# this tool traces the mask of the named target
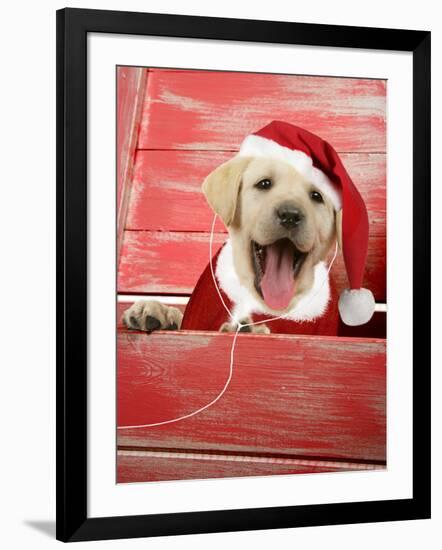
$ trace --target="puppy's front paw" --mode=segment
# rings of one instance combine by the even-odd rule
[[[270,329],[264,324],[249,325],[253,321],[249,318],[240,321],[240,324],[245,325],[241,327],[239,331],[240,333],[263,334],[270,334]],[[234,323],[224,322],[218,331],[223,332],[233,333],[237,331],[238,325]]]
[[[183,315],[180,310],[174,307],[165,305],[157,301],[153,300],[146,301],[142,300],[135,303],[124,312],[122,319],[127,328],[135,330],[141,330],[150,333],[156,330],[180,330]]]
[[[251,327],[249,328],[253,329],[250,331],[254,334],[270,334],[271,332],[267,325],[263,323],[262,324],[258,324]]]

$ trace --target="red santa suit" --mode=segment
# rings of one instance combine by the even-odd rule
[[[185,330],[209,330],[218,331],[224,322],[244,321],[247,316],[251,317],[252,322],[267,320],[268,329],[273,333],[312,335],[339,335],[341,324],[338,309],[338,295],[333,280],[329,277],[327,265],[321,263],[316,266],[313,288],[303,299],[301,303],[290,312],[290,318],[268,320],[278,315],[263,312],[264,307],[255,299],[247,289],[241,286],[239,280],[234,271],[230,244],[228,241],[219,252],[213,257],[212,264],[219,291],[227,308],[233,313],[233,320],[229,315],[221,300],[213,279],[209,263],[200,277],[186,307],[181,328]]]

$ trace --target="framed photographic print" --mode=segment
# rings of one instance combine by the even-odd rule
[[[430,211],[430,36],[429,32],[73,9],[57,12],[57,285],[57,539],[68,541],[430,518]]]

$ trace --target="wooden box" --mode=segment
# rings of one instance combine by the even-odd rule
[[[376,469],[386,464],[386,82],[381,80],[132,68],[118,68],[118,350],[118,455],[117,482],[124,482]],[[183,416],[211,401],[222,388],[229,374],[229,354],[233,336],[211,332],[160,332],[152,334],[125,330],[120,321],[122,311],[138,298],[153,297],[183,307],[207,261],[212,214],[199,188],[206,174],[233,155],[243,138],[273,120],[286,120],[316,133],[334,145],[366,202],[370,219],[370,242],[364,285],[373,290],[379,310],[368,325],[351,329],[342,337],[241,334],[238,338],[232,381],[226,393],[214,406],[186,420],[157,427],[132,427]],[[340,288],[348,286],[341,256],[332,268]],[[218,222],[214,241],[216,250],[226,239],[225,228]]]

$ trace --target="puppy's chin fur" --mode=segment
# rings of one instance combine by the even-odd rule
[[[288,307],[285,311],[275,311],[270,309],[261,298],[254,287],[254,279],[253,270],[247,269],[246,262],[238,261],[242,249],[235,251],[238,242],[234,243],[235,239],[231,237],[220,252],[215,270],[216,278],[219,285],[234,305],[233,317],[237,320],[253,314],[284,315],[288,319],[300,322],[305,321],[312,321],[324,314],[330,299],[330,291],[327,265],[323,262],[319,262],[311,268],[311,282],[309,286],[303,289],[299,289]]]

